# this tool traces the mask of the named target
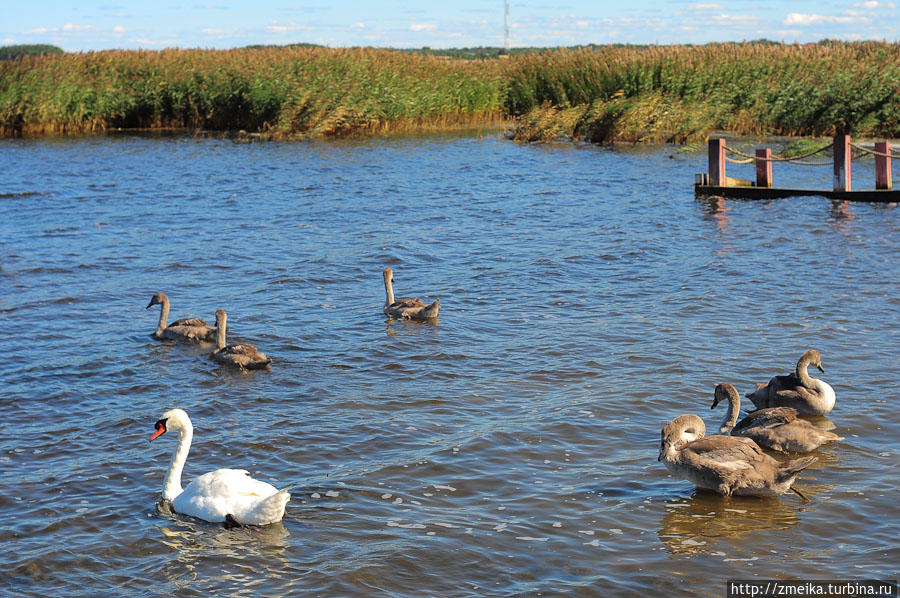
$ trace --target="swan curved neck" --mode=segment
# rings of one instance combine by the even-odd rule
[[[796,375],[800,383],[805,387],[809,389],[813,389],[816,388],[816,384],[815,379],[810,376],[808,372],[808,367],[810,364],[810,359],[805,356],[798,361],[796,371]]]
[[[392,285],[390,277],[386,276],[384,279],[386,295],[386,300],[385,307],[392,305],[394,302],[394,294],[392,289]]]
[[[740,397],[735,393],[729,393],[728,400],[728,406],[726,415],[722,423],[720,431],[721,433],[726,434],[735,426],[739,418],[740,406]]]
[[[169,313],[170,307],[168,299],[165,297],[161,303],[160,317],[157,328],[156,333],[157,336],[161,335],[167,326],[167,321]]]
[[[172,501],[183,492],[181,481],[181,477],[185,462],[191,445],[193,432],[192,425],[188,421],[180,431],[180,436],[178,445],[170,463],[169,469],[164,482],[163,494],[163,498],[167,500]]]

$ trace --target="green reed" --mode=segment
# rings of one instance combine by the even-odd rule
[[[745,134],[826,135],[843,132],[872,136],[890,136],[900,134],[900,48],[897,44],[825,42],[806,46],[775,44],[713,44],[697,47],[680,46],[635,48],[623,47],[557,52],[522,57],[509,66],[507,109],[523,118],[517,136],[525,139],[542,137],[541,126],[551,127],[550,137],[559,134],[579,136],[596,140],[623,139],[686,140],[702,136],[717,128]]]
[[[489,67],[466,61],[443,61],[433,57],[375,49],[331,50],[320,48],[266,48],[223,51],[184,50],[146,51],[117,51],[34,58],[0,63],[0,128],[5,133],[31,134],[89,132],[112,128],[145,128],[178,127],[263,132],[273,135],[327,135],[479,122],[497,118],[502,114],[501,87],[495,60]]]
[[[515,138],[525,140],[577,137],[593,140],[693,140],[717,128],[745,134],[826,135],[838,132],[887,137],[900,134],[900,48],[897,44],[825,42],[806,46],[764,43],[712,44],[701,46],[606,46],[523,53],[503,59],[443,59],[427,53],[365,48],[269,47],[222,51],[210,50],[117,51],[28,57],[0,62],[0,135],[87,133],[116,128],[179,128],[247,131],[274,137],[374,134],[487,123],[516,118]]]

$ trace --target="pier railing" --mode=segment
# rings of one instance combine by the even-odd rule
[[[754,156],[726,146],[725,138],[709,138],[708,152],[709,168],[707,175],[698,175],[695,187],[698,193],[709,193],[736,188],[730,195],[748,197],[776,197],[817,194],[832,196],[839,194],[865,201],[897,201],[892,190],[892,158],[900,158],[900,154],[893,152],[889,141],[876,142],[873,149],[852,143],[849,135],[836,135],[831,143],[800,155],[773,155],[771,148],[756,149]],[[776,161],[813,166],[833,165],[833,192],[789,189],[776,189],[773,184],[773,165]],[[851,192],[851,160],[854,151],[859,155],[873,155],[875,159],[875,193],[869,191]],[[756,182],[728,177],[725,172],[727,162],[739,164],[755,164]],[[808,161],[811,157],[831,149],[832,161]],[[759,189],[755,194],[746,188]]]

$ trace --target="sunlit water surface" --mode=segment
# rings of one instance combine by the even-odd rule
[[[896,578],[897,566],[898,347],[900,212],[891,205],[839,204],[817,197],[761,202],[694,199],[693,175],[705,170],[705,153],[678,152],[676,147],[527,146],[491,134],[355,141],[237,144],[226,140],[130,137],[0,142],[0,324],[3,330],[0,456],[0,585],[17,594],[48,596],[118,595],[247,596],[310,593],[324,595],[723,595],[727,579],[803,578],[807,579]],[[829,419],[846,441],[817,450],[818,461],[797,482],[811,498],[723,499],[670,476],[656,459],[660,427],[679,413],[699,413],[713,431],[725,413],[709,411],[715,383],[729,380],[742,392],[790,369],[808,347],[818,349],[838,399]],[[174,441],[172,433],[148,444],[156,418],[174,405],[189,411],[196,429],[184,480],[219,467],[238,467],[293,493],[282,525],[234,530],[156,510]],[[156,290],[170,294],[173,318],[229,313],[230,339],[252,342],[275,359],[270,371],[242,374],[219,368],[207,358],[209,348],[160,343],[150,338],[160,312],[144,308]],[[441,319],[432,323],[390,322],[382,315],[384,266],[394,268],[397,295],[442,299]],[[827,188],[829,171],[775,166],[777,184]]]

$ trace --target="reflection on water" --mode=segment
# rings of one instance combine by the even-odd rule
[[[175,587],[182,587],[186,581],[196,581],[210,562],[224,563],[216,575],[218,582],[235,587],[252,585],[257,576],[268,571],[284,571],[289,564],[286,554],[290,534],[282,522],[259,527],[248,526],[227,528],[222,524],[210,523],[186,517],[177,516],[158,529],[162,535],[161,542],[175,553],[175,558],[168,562],[163,572]]]
[[[290,534],[282,522],[279,522],[264,526],[241,526],[227,527],[223,524],[195,521],[175,520],[172,524],[178,527],[161,527],[167,545],[178,550],[183,557],[188,560],[198,555],[198,548],[203,554],[216,553],[222,556],[253,556],[247,553],[255,552],[269,558],[282,552],[288,544],[286,539]]]
[[[829,431],[835,430],[837,426],[827,415],[815,415],[801,414],[802,419],[805,419],[815,426],[824,430]]]
[[[196,538],[195,534],[199,533],[214,540],[210,543],[224,549],[245,547],[252,545],[268,550],[284,548],[287,544],[285,540],[290,534],[281,521],[265,526],[252,526],[230,525],[223,523],[212,523],[188,516],[181,515],[174,512],[170,501],[161,498],[157,503],[157,512],[159,516],[170,521],[174,527],[162,527],[162,532],[167,538],[167,544],[180,550],[185,547],[178,543],[178,539],[186,540],[190,539],[187,543],[193,543]]]
[[[718,196],[706,196],[697,199],[706,206],[707,215],[715,222],[717,229],[721,232],[725,232],[733,218],[727,215],[729,208],[724,197]]]
[[[426,320],[400,320],[388,319],[386,322],[386,334],[389,336],[397,336],[398,334],[411,335],[429,334],[438,332],[438,327],[440,323],[440,318],[435,318]]]
[[[845,224],[849,221],[853,221],[856,217],[851,208],[851,202],[847,201],[832,200],[829,212],[830,215],[837,225]]]
[[[724,545],[717,540],[723,538],[735,539],[752,534],[791,527],[798,523],[799,516],[795,506],[796,502],[787,498],[771,497],[724,497],[715,493],[698,489],[688,498],[666,500],[665,513],[657,533],[669,552],[676,554],[719,553]]]

